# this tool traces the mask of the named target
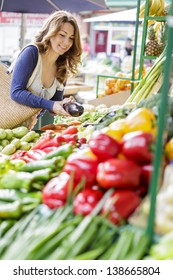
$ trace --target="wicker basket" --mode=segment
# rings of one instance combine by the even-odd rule
[[[9,128],[13,128],[19,126],[19,125],[38,113],[40,110],[40,108],[31,108],[27,106],[18,103],[14,101],[10,98],[10,87],[11,75],[6,73],[7,69],[3,64],[0,64],[0,101],[1,99],[0,106],[0,128],[5,128],[5,129]]]

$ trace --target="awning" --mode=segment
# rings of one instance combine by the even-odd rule
[[[111,13],[105,15],[93,17],[88,18],[83,21],[86,22],[136,22],[136,14],[137,10],[136,8],[134,9],[130,9],[123,11],[119,12]],[[139,21],[140,22],[142,22],[141,18]]]

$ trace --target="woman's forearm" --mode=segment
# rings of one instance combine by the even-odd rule
[[[46,109],[50,111],[52,111],[53,106],[54,102],[53,100],[47,100],[41,97],[37,96],[33,94],[27,90],[19,89],[18,88],[15,92],[15,89],[11,95],[12,100],[13,100],[21,104],[34,108],[39,108]]]

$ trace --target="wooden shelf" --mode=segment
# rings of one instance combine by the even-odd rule
[[[88,91],[93,90],[93,86],[90,86],[80,82],[74,82],[76,83],[71,83],[67,84],[64,91],[64,95],[71,95],[76,94],[80,91]]]

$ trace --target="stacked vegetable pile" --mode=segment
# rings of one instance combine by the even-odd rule
[[[29,151],[19,151],[10,156],[1,156],[0,166],[1,170],[0,181],[0,228],[2,237],[0,244],[2,249],[0,259],[115,259],[140,259],[148,253],[149,241],[144,231],[128,224],[128,219],[141,204],[148,191],[149,183],[153,169],[152,163],[157,131],[157,118],[151,109],[143,107],[131,110],[115,111],[112,120],[109,115],[109,122],[102,122],[102,128],[93,125],[95,131],[85,139],[80,137],[80,128],[73,126],[66,127],[61,134],[50,131],[44,132],[38,140]],[[21,234],[23,243],[27,250],[21,250]],[[125,242],[124,250],[120,249]]]
[[[131,83],[130,79],[132,78],[132,73],[119,72],[115,73],[115,77],[112,77],[114,76],[105,79],[105,83],[104,87],[102,91],[98,92],[98,97],[102,97],[106,95],[116,94],[121,92],[122,91],[129,91],[131,88]],[[134,75],[134,78],[137,79],[139,74],[139,67],[136,67]],[[142,75],[143,78],[146,74],[146,68],[147,67],[143,66]]]
[[[61,146],[58,150],[49,153],[44,155],[37,151],[30,151],[26,152],[32,157],[30,157],[31,161],[26,163],[23,159],[17,160],[10,160],[10,158],[2,158],[0,162],[1,173],[0,182],[0,216],[1,220],[8,219],[4,225],[6,229],[11,223],[12,218],[14,222],[22,217],[25,213],[29,212],[42,202],[42,195],[41,191],[45,183],[50,180],[51,177],[59,173],[64,165],[65,159],[72,151],[72,146],[69,144]],[[27,156],[28,160],[30,158]],[[24,160],[26,156],[25,154]]]
[[[153,151],[149,148],[155,143],[156,121],[155,115],[148,108],[140,108],[133,111],[125,118],[113,122],[107,127],[93,133],[84,147],[80,144],[78,149],[79,139],[74,130],[70,133],[70,127],[61,135],[50,132],[44,133],[29,151],[19,152],[6,159],[0,181],[1,201],[1,229],[4,236],[1,241],[2,254],[0,258],[5,259],[11,258],[36,259],[44,258],[49,259],[104,259],[141,258],[148,248],[148,239],[144,232],[138,229],[126,226],[128,218],[140,204],[147,191],[152,168]],[[28,225],[28,220],[37,219],[38,209],[48,209],[52,209],[40,219],[40,223]],[[24,252],[20,249],[19,230],[23,237],[27,250]],[[128,245],[124,252],[119,251],[125,239]],[[17,162],[12,171],[8,164],[12,160]],[[103,234],[96,236],[98,229],[107,233],[103,240]],[[46,239],[48,242],[44,252],[42,246]],[[136,243],[138,239],[140,249],[136,252]],[[75,135],[76,142],[71,142],[71,135]],[[53,217],[58,218],[59,224],[55,223]],[[90,244],[95,244],[93,248]],[[30,234],[32,230],[32,239]]]
[[[53,259],[64,260],[70,259],[79,260],[87,260],[98,259],[102,260],[117,259],[139,259],[145,254],[148,244],[148,240],[143,231],[127,226],[119,230],[118,227],[111,223],[102,216],[97,216],[105,200],[110,193],[107,193],[106,197],[103,198],[91,214],[83,219],[80,215],[73,216],[70,206],[61,207],[56,210],[51,211],[43,205],[36,208],[31,213],[20,220],[1,238],[0,242],[1,250],[0,255],[1,259],[28,259],[37,260],[42,259],[55,260]]]
[[[35,142],[39,139],[40,135],[34,131],[30,131],[25,127],[23,126],[12,129],[4,129],[0,128],[0,151],[1,153],[6,155],[10,155],[14,153],[19,150],[29,150]]]

